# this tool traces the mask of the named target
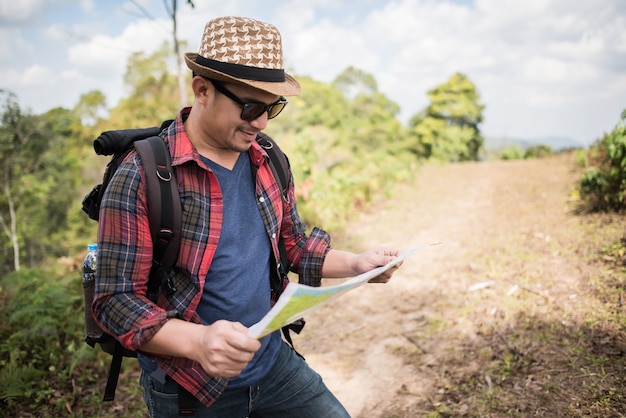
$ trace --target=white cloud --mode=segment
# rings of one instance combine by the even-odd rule
[[[94,1],[90,0],[79,0],[79,6],[82,10],[87,12],[92,11],[95,7]]]
[[[5,0],[0,0],[0,22],[22,23],[32,19],[43,10],[44,0],[23,0],[19,1]]]
[[[167,28],[167,22],[161,21],[151,21],[143,19],[139,20],[128,26],[117,36],[113,37],[101,35],[95,36],[87,42],[83,42],[71,47],[68,52],[68,59],[77,74],[82,74],[85,80],[92,80],[91,84],[98,85],[110,84],[117,85],[117,88],[105,90],[100,89],[107,97],[109,103],[113,105],[120,99],[123,92],[121,84],[126,70],[128,59],[132,53],[139,52],[150,55],[161,47],[164,41],[170,41],[168,32],[162,28]]]
[[[34,65],[27,68],[23,71],[19,71],[11,69],[4,69],[0,70],[1,77],[6,88],[10,90],[17,87],[24,87],[26,88],[47,86],[55,81],[55,75],[49,68],[38,65]]]
[[[184,1],[179,4],[179,39],[189,42],[186,51],[196,51],[206,22],[220,15],[244,15],[276,24],[282,34],[287,69],[328,83],[349,66],[354,66],[374,75],[381,91],[402,106],[402,119],[406,120],[427,105],[426,91],[447,80],[456,71],[466,74],[476,84],[486,108],[483,128],[486,133],[527,136],[551,133],[587,141],[612,125],[626,103],[626,0],[476,0],[469,2],[418,0],[362,0],[357,3],[346,0],[279,0],[264,4],[242,0],[198,2],[193,10]],[[20,86],[29,70],[33,81],[50,64],[50,76],[57,81],[46,98],[25,91],[24,97],[40,106],[59,98],[76,100],[81,94],[96,88],[104,92],[113,106],[123,93],[123,74],[131,51],[153,52],[170,38],[170,23],[159,0],[141,0],[141,4],[163,20],[155,22],[140,17],[115,33],[110,26],[122,16],[129,17],[129,11],[120,14],[117,6],[102,10],[102,4],[91,0],[56,0],[61,4],[73,4],[89,11],[88,17],[99,16],[99,20],[58,22],[45,30],[46,50],[37,50],[26,41],[32,39],[16,30],[0,27],[0,81]],[[36,17],[49,3],[31,0],[11,3],[15,15]],[[6,13],[0,5],[0,22]]]
[[[65,25],[59,24],[54,24],[43,29],[43,36],[47,39],[54,42],[66,42],[71,39],[73,35],[70,31]]]
[[[292,35],[292,40],[290,44],[296,48],[286,51],[286,58],[290,64],[296,68],[298,74],[311,76],[322,81],[329,82],[350,65],[363,69],[373,68],[377,55],[373,54],[365,39],[357,32],[338,27],[327,21],[323,21],[305,30]]]
[[[32,47],[25,42],[20,31],[15,28],[0,28],[0,62],[4,63],[15,62],[17,63],[25,55],[32,51]],[[7,64],[0,64],[3,66]]]
[[[95,5],[94,0],[0,0],[0,23],[13,26],[28,26],[38,21],[48,13],[65,6],[76,6],[81,10],[88,12],[94,9]]]
[[[528,0],[475,0],[473,4],[428,0],[364,1],[357,6],[346,1],[318,2],[293,0],[279,3],[269,20],[282,32],[287,67],[295,69],[296,73],[327,82],[351,65],[374,75],[382,92],[401,105],[403,121],[427,105],[426,91],[447,80],[455,72],[463,72],[475,83],[487,108],[484,127],[491,134],[536,135],[543,131],[588,141],[621,112],[618,91],[626,98],[626,83],[622,74],[626,74],[626,2],[610,0]],[[265,18],[236,1],[230,6],[207,5],[205,10],[211,13],[203,21],[196,20],[185,27],[193,43],[198,41],[205,21],[220,14],[239,14],[232,11],[249,10],[252,17]],[[567,117],[568,123],[557,123],[559,111]]]
[[[104,76],[111,74],[117,76],[124,70],[126,64],[126,60],[133,50],[127,48],[125,44],[121,43],[119,38],[112,38],[100,35],[101,36],[94,36],[89,42],[81,43],[71,47],[68,51],[68,56],[70,64],[74,67],[89,74],[98,74]]]
[[[56,77],[50,68],[37,65],[33,65],[26,69],[26,71],[21,73],[18,82],[18,84],[28,87],[39,87],[49,85],[50,83],[54,83]]]
[[[59,85],[59,77],[50,68],[37,65],[33,65],[21,70],[0,67],[0,79],[2,82],[0,89],[7,90],[16,94],[18,100],[23,107],[31,109],[38,106],[37,113],[59,106],[60,99],[64,97],[64,90],[54,91]],[[38,107],[43,104],[43,108]]]

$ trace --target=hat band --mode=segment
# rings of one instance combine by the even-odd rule
[[[273,69],[253,67],[239,64],[226,63],[211,59],[206,58],[200,55],[197,55],[195,61],[198,64],[229,75],[236,78],[249,80],[269,82],[285,82],[285,74],[283,69]]]

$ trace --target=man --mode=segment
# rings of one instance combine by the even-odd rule
[[[251,415],[269,417],[348,417],[348,413],[313,370],[283,341],[279,331],[258,340],[248,337],[248,327],[259,321],[269,310],[271,305],[270,272],[272,260],[279,260],[278,240],[283,238],[291,268],[303,284],[319,286],[322,278],[351,277],[392,261],[398,250],[376,249],[357,254],[331,249],[328,233],[315,227],[308,236],[295,206],[293,178],[289,183],[288,198],[283,200],[264,149],[257,144],[257,136],[287,104],[285,97],[300,93],[299,82],[284,72],[280,34],[274,26],[247,18],[225,17],[207,22],[198,54],[186,53],[186,63],[193,72],[192,86],[195,98],[193,107],[183,109],[162,135],[169,147],[183,208],[181,243],[171,291],[161,287],[156,295],[147,289],[152,253],[144,174],[140,160],[132,154],[117,171],[102,202],[98,243],[98,279],[93,310],[101,325],[130,349],[140,351],[141,383],[151,417],[171,417],[194,411],[196,416],[242,418]],[[387,282],[394,268],[373,281]]]

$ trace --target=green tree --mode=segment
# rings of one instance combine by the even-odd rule
[[[524,158],[527,159],[536,158],[540,158],[552,155],[553,153],[551,146],[544,144],[537,144],[527,148],[524,154]]]
[[[412,143],[414,152],[425,157],[445,161],[460,161],[477,160],[484,141],[478,126],[483,119],[482,112],[485,106],[479,103],[480,96],[474,84],[464,75],[460,73],[456,73],[446,82],[428,91],[428,96],[431,103],[422,113],[413,117],[409,125],[410,134],[414,139]]]
[[[0,167],[3,183],[3,193],[0,202],[0,225],[12,248],[13,254],[13,270],[20,271],[20,242],[17,227],[17,208],[20,197],[14,183],[18,172],[14,156],[23,145],[29,142],[29,136],[27,132],[21,133],[22,112],[17,102],[15,95],[2,90],[0,92],[4,97],[0,122],[0,148],[2,152],[0,156]]]
[[[167,62],[170,55],[170,46],[165,42],[162,47],[151,55],[147,55],[142,52],[134,53],[129,59],[124,79],[126,85],[130,91],[129,96],[121,100],[110,112],[110,118],[105,129],[118,129],[136,127],[145,127],[158,125],[165,119],[172,118],[179,109],[177,98],[177,86],[176,77],[169,72]]]
[[[92,232],[91,223],[80,209],[85,184],[91,187],[92,183],[90,178],[85,176],[82,170],[84,162],[84,144],[88,142],[92,150],[91,131],[83,126],[80,119],[73,110],[61,108],[53,108],[44,115],[49,143],[48,149],[44,155],[45,163],[45,169],[40,175],[51,180],[42,199],[45,203],[46,212],[44,225],[38,227],[39,231],[46,231],[42,249],[42,259],[46,254],[56,257],[66,255],[85,248],[85,235]],[[54,222],[54,228],[49,225],[50,221]]]
[[[66,247],[56,241],[55,237],[67,226],[67,214],[75,195],[77,174],[79,170],[78,159],[69,152],[69,139],[80,124],[68,110],[54,109],[43,115],[34,115],[20,108],[13,93],[3,92],[4,100],[0,117],[0,174],[3,180],[3,192],[0,198],[0,225],[7,242],[2,245],[3,249],[9,247],[12,253],[12,262],[1,263],[8,272],[8,265],[12,266],[12,270],[19,271],[24,260],[29,267],[36,266],[47,257],[66,254]],[[6,257],[7,252],[3,251],[1,256]]]
[[[353,153],[387,153],[388,149],[395,143],[401,142],[404,135],[404,130],[397,118],[400,111],[400,107],[380,92],[373,76],[350,66],[335,79],[333,86],[341,91],[350,102],[350,113],[344,125],[343,134],[346,144],[349,144],[348,149]]]
[[[84,125],[94,126],[101,122],[106,115],[107,109],[106,97],[100,90],[94,90],[81,95],[78,102],[73,109],[75,113],[81,120]]]
[[[178,86],[179,105],[180,107],[188,105],[188,89],[186,85],[185,78],[186,70],[183,65],[184,62],[181,50],[181,42],[178,37],[178,21],[177,17],[178,5],[178,0],[164,0],[163,3],[167,13],[172,22],[172,39],[174,47],[174,54],[176,58],[176,70]],[[148,19],[154,20],[153,16],[136,0],[131,0]],[[186,2],[191,8],[195,8],[195,3],[191,0],[187,0]]]
[[[405,131],[396,117],[400,107],[379,92],[374,77],[351,66],[340,74],[331,85],[306,78],[299,78],[302,88],[302,95],[290,99],[290,107],[269,125],[268,133],[277,138],[290,157],[296,180],[299,210],[307,223],[314,224],[322,223],[329,228],[341,228],[348,216],[354,213],[354,209],[371,201],[374,196],[389,189],[394,182],[411,170],[411,163],[397,153],[399,144],[404,141]]]
[[[335,78],[336,79],[332,82],[332,86],[342,92],[345,97],[349,99],[353,99],[359,96],[372,96],[379,92],[376,81],[373,75],[367,73],[357,68],[350,66]]]

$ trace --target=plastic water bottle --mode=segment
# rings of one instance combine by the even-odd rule
[[[86,331],[86,342],[93,347],[99,341],[103,334],[102,329],[98,326],[93,317],[91,311],[91,306],[94,296],[96,273],[97,249],[97,244],[88,244],[88,252],[84,259],[82,269],[82,281],[84,296],[84,312]]]
[[[86,247],[88,248],[88,252],[84,259],[82,268],[83,282],[87,282],[94,281],[96,276],[97,244],[90,244]]]

